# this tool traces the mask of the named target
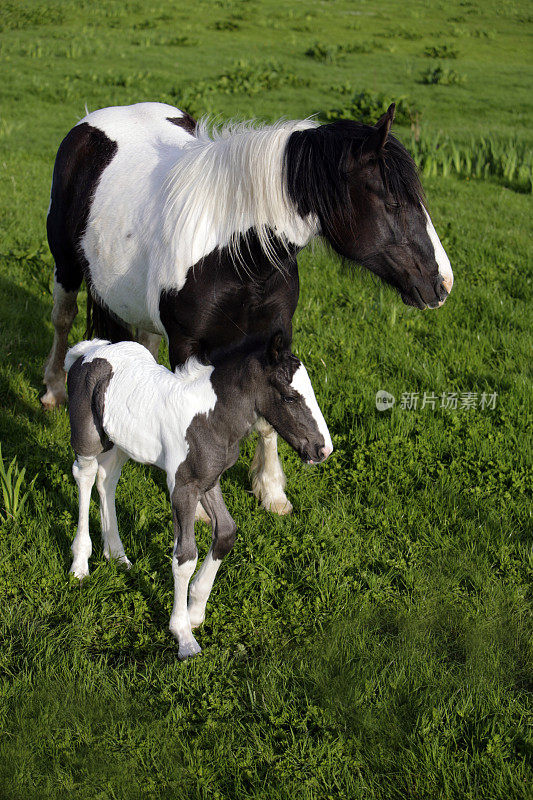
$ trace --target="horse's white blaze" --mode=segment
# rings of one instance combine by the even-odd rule
[[[290,386],[302,396],[314,419],[320,432],[324,438],[325,448],[327,453],[326,458],[333,451],[333,447],[331,437],[326,423],[322,413],[319,407],[306,368],[301,363],[294,375]]]
[[[453,274],[449,259],[437,234],[427,210],[422,206],[426,219],[426,226],[429,237],[434,249],[436,262],[439,268],[439,274],[443,281],[444,287],[449,294],[453,285]]]
[[[169,491],[173,492],[175,471],[185,459],[189,450],[186,438],[187,431],[194,417],[199,414],[207,414],[214,409],[217,398],[210,379],[214,367],[201,364],[195,357],[189,358],[185,364],[173,373],[157,363],[147,349],[135,342],[123,342],[110,346],[98,342],[94,348],[86,351],[83,364],[100,357],[112,365],[113,374],[106,391],[104,404],[103,427],[112,442],[131,458],[141,463],[154,464],[166,471],[169,482]]]
[[[155,333],[165,334],[159,315],[159,297],[164,289],[182,289],[190,268],[217,247],[237,246],[239,235],[254,227],[267,253],[269,249],[267,229],[275,231],[281,239],[302,247],[317,233],[317,220],[302,219],[286,195],[283,180],[283,158],[288,139],[294,131],[315,126],[311,121],[283,122],[256,131],[250,123],[230,126],[209,135],[205,125],[199,125],[195,136],[167,120],[184,116],[179,109],[161,103],[142,103],[138,105],[100,109],[80,120],[100,130],[117,145],[117,152],[103,171],[94,195],[86,228],[81,244],[90,265],[91,281],[98,296],[125,322]]]

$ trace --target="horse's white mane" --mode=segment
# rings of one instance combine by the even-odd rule
[[[240,235],[254,228],[264,251],[275,265],[276,259],[267,231],[274,231],[284,244],[305,245],[316,231],[316,221],[301,218],[287,195],[283,179],[283,162],[287,141],[293,132],[315,127],[316,123],[310,120],[294,121],[281,120],[273,125],[261,126],[254,121],[227,124],[218,128],[211,126],[209,118],[203,118],[198,125],[196,137],[190,141],[171,170],[165,188],[165,237],[169,243],[174,239],[176,251],[183,247],[184,239],[194,241],[197,236],[215,241],[219,247],[227,246],[238,261]]]

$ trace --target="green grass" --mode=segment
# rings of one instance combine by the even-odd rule
[[[531,165],[531,16],[526,3],[432,3],[431,10],[413,0],[398,4],[210,2],[187,5],[137,2],[4,2],[2,10],[0,289],[0,439],[6,471],[15,455],[30,494],[18,518],[0,524],[0,596],[3,610],[0,658],[0,797],[11,800],[39,798],[360,798],[365,800],[531,797],[533,655],[531,519],[531,187],[519,181],[519,166]],[[456,283],[444,308],[427,314],[408,308],[387,288],[318,247],[301,255],[302,294],[295,319],[295,349],[307,365],[334,439],[335,452],[323,467],[305,470],[289,447],[281,446],[294,513],[290,519],[276,519],[256,506],[247,477],[253,442],[244,442],[240,461],[223,479],[223,493],[240,530],[236,546],[220,571],[199,639],[204,655],[182,665],[167,628],[172,600],[170,512],[162,473],[129,463],[116,496],[119,526],[133,569],[126,574],[102,558],[97,506],[90,509],[94,544],[90,578],[80,586],[67,576],[78,511],[65,409],[46,415],[40,409],[42,369],[51,341],[51,258],[46,246],[44,223],[56,146],[85,109],[155,98],[228,116],[297,117],[336,107],[364,91],[376,96],[410,98],[419,111],[420,137],[412,148],[422,168],[430,211],[452,261]],[[478,393],[477,409],[401,409],[403,393]],[[463,85],[420,84],[432,53],[467,79]],[[380,388],[398,398],[392,411],[378,413],[373,399]],[[498,393],[494,410],[479,408],[481,393]],[[332,58],[306,55],[317,43],[332,47]],[[198,525],[200,556],[209,548],[209,530]],[[80,311],[70,341],[82,338],[85,314]],[[411,131],[406,123],[396,130],[409,143]]]

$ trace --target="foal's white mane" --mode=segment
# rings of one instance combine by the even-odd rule
[[[182,382],[191,383],[202,377],[209,376],[213,370],[213,366],[204,364],[195,356],[190,356],[183,364],[176,367],[174,371],[175,376]]]
[[[316,220],[301,218],[287,194],[283,178],[283,162],[287,141],[293,132],[315,127],[316,123],[310,120],[292,121],[281,120],[273,125],[260,126],[254,121],[227,124],[219,128],[210,127],[209,119],[203,118],[198,125],[196,137],[188,143],[179,159],[171,169],[165,186],[164,225],[165,237],[176,253],[183,248],[184,238],[192,244],[197,237],[205,237],[216,242],[219,247],[228,246],[235,260],[239,260],[239,236],[254,227],[264,252],[275,265],[277,260],[268,236],[268,230],[273,230],[285,245],[292,243],[303,247],[316,232]]]

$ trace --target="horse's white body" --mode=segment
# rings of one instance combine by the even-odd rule
[[[216,248],[232,244],[237,236],[254,226],[260,230],[269,227],[288,242],[303,247],[316,232],[316,221],[302,219],[284,194],[282,176],[284,147],[292,132],[313,125],[310,121],[287,122],[257,130],[248,125],[230,127],[211,139],[200,125],[195,136],[167,120],[183,118],[183,112],[171,106],[158,103],[142,103],[132,106],[107,108],[93,112],[80,121],[100,130],[117,145],[117,152],[103,171],[93,198],[88,221],[81,245],[90,266],[92,289],[114,313],[127,323],[158,334],[165,334],[159,315],[159,298],[162,290],[183,288],[190,267]]]

